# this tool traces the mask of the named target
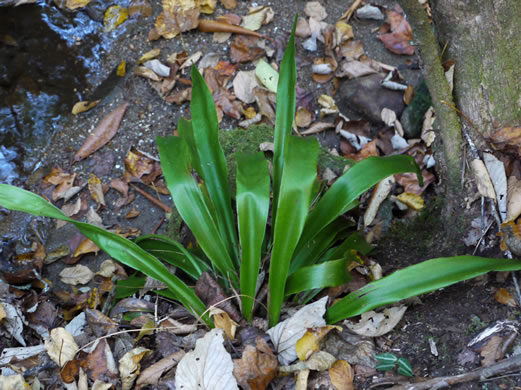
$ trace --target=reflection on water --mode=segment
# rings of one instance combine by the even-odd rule
[[[104,10],[108,5],[100,1],[93,1],[88,9],[73,12],[60,9],[52,3],[45,2],[17,7],[0,8],[0,182],[12,182],[29,174],[37,165],[43,151],[48,147],[53,135],[64,125],[64,116],[69,114],[73,104],[81,99],[81,92],[88,87],[99,83],[102,54],[107,51],[119,32],[111,34],[103,34],[102,18]]]

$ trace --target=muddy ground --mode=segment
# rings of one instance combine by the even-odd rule
[[[168,105],[150,86],[146,80],[135,75],[131,70],[143,53],[159,47],[164,54],[186,50],[189,54],[199,50],[221,54],[224,61],[228,59],[229,43],[214,43],[211,35],[196,30],[183,34],[182,38],[149,42],[147,37],[155,19],[161,10],[160,2],[153,1],[153,17],[127,21],[113,33],[113,40],[105,53],[100,53],[99,67],[88,76],[89,81],[83,90],[76,90],[68,106],[79,100],[102,99],[96,108],[76,116],[69,115],[54,134],[48,147],[38,155],[39,168],[32,174],[30,169],[23,174],[28,180],[16,183],[38,193],[40,180],[54,166],[58,165],[77,173],[77,180],[85,182],[93,170],[104,184],[123,175],[124,159],[131,145],[157,157],[155,136],[171,135],[180,116],[189,116],[188,104]],[[521,313],[518,309],[500,304],[492,296],[500,286],[512,290],[511,280],[503,275],[491,274],[484,277],[454,286],[424,296],[409,306],[404,318],[394,331],[376,340],[377,352],[391,352],[409,359],[417,377],[432,377],[458,374],[480,366],[478,353],[464,359],[461,354],[465,352],[467,343],[483,329],[499,320],[519,320]],[[377,247],[372,256],[382,267],[385,274],[429,258],[471,253],[473,248],[457,245],[440,253],[441,244],[445,238],[439,208],[435,203],[436,188],[431,188],[427,198],[431,205],[423,216],[413,221],[405,220],[395,221],[389,233],[377,242]],[[132,204],[115,211],[112,206],[118,197],[114,191],[109,191],[106,198],[107,206],[100,213],[105,226],[116,225],[139,228],[144,234],[152,232],[164,217],[164,212],[139,195]],[[54,222],[31,218],[15,213],[1,212],[0,233],[3,239],[31,237],[36,229],[44,239],[46,250],[53,251],[76,233],[70,225],[55,231]],[[90,157],[69,167],[73,156],[100,119],[124,101],[130,104],[117,135],[109,144]],[[352,23],[355,37],[363,41],[365,51],[370,58],[395,66],[406,65],[417,60],[413,57],[391,54],[375,36],[382,22],[353,19]],[[260,1],[255,4],[271,6],[275,13],[274,21],[260,30],[265,35],[275,38],[287,38],[294,13],[304,14],[305,1]],[[303,39],[297,38],[297,82],[300,87],[313,92],[314,101],[322,94],[331,94],[331,84],[316,84],[311,77],[310,64],[318,54],[306,52],[302,47]],[[507,377],[490,382],[465,384],[453,387],[463,389],[512,389],[521,383],[516,377]],[[55,276],[67,265],[59,261],[43,267],[43,276],[52,280],[54,290],[70,289]],[[333,24],[347,9],[346,2],[338,0],[321,0],[328,13],[327,22]],[[375,382],[373,374],[381,378],[383,373],[357,373],[355,384],[360,389],[372,388]],[[339,140],[333,130],[317,135],[322,144],[330,148],[338,146]],[[107,255],[85,256],[80,262],[96,270]],[[406,68],[402,74],[409,83],[416,85],[420,77],[420,70]],[[125,77],[115,77],[115,69],[123,59],[127,61],[128,71]],[[236,128],[236,121],[226,117],[221,124],[221,132]],[[240,2],[234,13],[243,15],[247,13],[248,2]],[[142,213],[137,217],[129,220],[124,218],[133,206]],[[357,120],[357,114],[348,107],[339,106],[340,111]],[[2,340],[1,347],[16,346],[14,340]],[[72,67],[56,71],[70,75],[77,71]],[[243,71],[255,68],[251,62],[240,66]],[[499,248],[488,251],[487,255],[500,256]],[[158,233],[167,232],[166,220],[158,229]],[[431,346],[433,340],[439,354],[434,355]],[[225,11],[218,5],[214,17]],[[160,199],[168,205],[171,201],[166,195]],[[74,88],[78,87],[70,81],[62,81]],[[461,239],[466,234],[465,227],[461,227]],[[376,2],[390,6],[385,0]],[[19,252],[25,247],[19,243]]]

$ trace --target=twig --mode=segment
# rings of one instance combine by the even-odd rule
[[[363,0],[355,0],[355,1],[349,8],[342,16],[340,19],[346,21],[344,22],[348,22],[355,11],[360,5],[362,1]]]
[[[152,234],[156,234],[157,231],[160,227],[164,221],[165,219],[163,216],[158,223],[154,228],[151,233]]]
[[[167,213],[172,213],[172,209],[168,206],[163,203],[138,187],[132,184],[130,185],[140,194],[155,205],[163,210]]]
[[[435,388],[438,389],[451,386],[452,385],[476,380],[483,381],[498,375],[504,375],[511,372],[518,371],[521,367],[521,355],[516,355],[501,361],[493,365],[458,375],[434,378],[420,383],[411,383],[404,385],[393,386],[390,390],[423,390]]]

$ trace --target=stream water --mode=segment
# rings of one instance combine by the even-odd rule
[[[103,14],[107,4],[101,1],[93,1],[85,8],[79,11],[71,11],[60,8],[53,3],[43,1],[36,4],[0,8],[0,182],[17,184],[38,167],[42,156],[56,132],[65,127],[73,104],[85,98],[84,91],[99,84],[103,56],[117,37],[118,32],[103,33]]]

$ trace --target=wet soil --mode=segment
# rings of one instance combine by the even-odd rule
[[[217,44],[212,41],[212,35],[194,31],[183,34],[182,38],[149,42],[146,37],[161,9],[160,1],[153,1],[153,17],[128,20],[110,35],[110,43],[96,46],[95,41],[105,39],[100,20],[83,12],[67,13],[68,17],[91,26],[91,32],[75,37],[72,45],[65,39],[63,30],[57,38],[47,31],[45,39],[38,36],[38,30],[26,27],[23,22],[30,13],[42,13],[41,7],[54,7],[50,5],[29,5],[7,10],[7,24],[0,21],[0,26],[12,23],[10,34],[17,38],[18,46],[0,46],[0,52],[12,59],[0,73],[7,76],[0,80],[0,97],[6,98],[18,90],[28,90],[42,100],[47,95],[58,96],[57,102],[38,114],[27,108],[28,121],[47,116],[46,121],[33,123],[30,131],[17,138],[15,134],[21,132],[15,103],[1,106],[0,120],[11,120],[0,127],[14,129],[9,131],[0,130],[2,144],[15,149],[19,156],[13,161],[19,165],[12,182],[38,192],[40,179],[56,164],[77,173],[79,181],[85,182],[94,170],[104,184],[123,174],[124,158],[132,145],[157,157],[155,137],[172,133],[180,116],[189,116],[188,105],[170,105],[160,98],[146,80],[131,72],[141,55],[154,48],[161,48],[163,58],[174,52],[185,50],[190,54],[198,50],[220,53],[224,61],[228,59],[229,43]],[[479,366],[479,359],[464,366],[458,362],[458,355],[481,329],[499,320],[519,319],[520,311],[494,301],[493,294],[498,287],[512,288],[510,278],[503,280],[503,275],[491,275],[454,286],[421,297],[421,302],[410,306],[398,328],[376,341],[380,352],[391,351],[410,360],[417,376],[428,377],[457,374]],[[449,247],[441,244],[446,238],[439,208],[432,210],[429,218],[411,223],[396,222],[388,235],[378,242],[373,257],[383,268],[385,274],[429,258],[468,253],[469,249],[460,244]],[[27,217],[18,213],[0,211],[0,234],[2,238],[20,240],[18,251],[26,250],[36,229],[43,237],[47,251],[53,251],[76,233],[70,225],[55,231],[53,222]],[[116,211],[113,206],[117,196],[110,190],[107,196],[107,206],[100,214],[106,226],[115,225],[139,228],[144,234],[152,232],[165,214],[139,195],[132,204]],[[89,158],[70,167],[72,157],[102,117],[124,101],[131,103],[117,135],[108,145]],[[363,40],[365,50],[370,58],[395,66],[404,65],[407,58],[392,54],[377,40],[375,31],[382,22],[352,20],[355,38]],[[255,4],[272,6],[275,12],[274,22],[260,29],[263,34],[284,40],[288,35],[295,12],[303,15],[304,1],[260,1]],[[312,81],[310,69],[313,59],[320,54],[304,52],[301,39],[297,39],[298,86],[313,92],[314,102],[322,93],[331,94],[331,84],[319,85]],[[453,387],[463,389],[494,388],[513,388],[521,383],[510,377],[484,384],[472,383]],[[328,14],[326,21],[334,24],[347,7],[346,2],[338,0],[322,0]],[[54,290],[69,289],[56,276],[65,265],[59,261],[44,267],[43,275],[52,280]],[[102,99],[96,108],[77,116],[67,115],[74,101]],[[51,54],[34,63],[31,46],[45,44],[52,47]],[[107,255],[85,256],[80,263],[96,270]],[[339,143],[334,131],[318,135],[320,142],[331,147]],[[416,84],[419,78],[419,71],[405,69],[402,73],[409,83]],[[128,61],[127,75],[121,78],[115,75],[115,70],[122,60]],[[370,388],[372,378],[358,375],[356,388]],[[236,128],[236,122],[225,118],[221,124],[221,132]],[[144,212],[131,221],[123,218],[132,207]],[[246,14],[247,2],[240,2],[235,14]],[[356,114],[348,107],[339,107],[341,111],[356,120]],[[439,356],[431,353],[429,338],[435,341]],[[23,71],[28,68],[37,68],[38,72],[25,77]],[[253,70],[252,63],[241,65],[240,69]],[[163,222],[157,233],[165,233],[167,226]],[[170,197],[162,196],[162,202],[170,204]],[[225,11],[218,6],[215,17]],[[103,3],[98,2],[93,9],[102,8]],[[494,250],[490,255],[499,255],[499,250]],[[319,43],[319,53],[324,51]],[[52,40],[60,43],[52,46]]]

